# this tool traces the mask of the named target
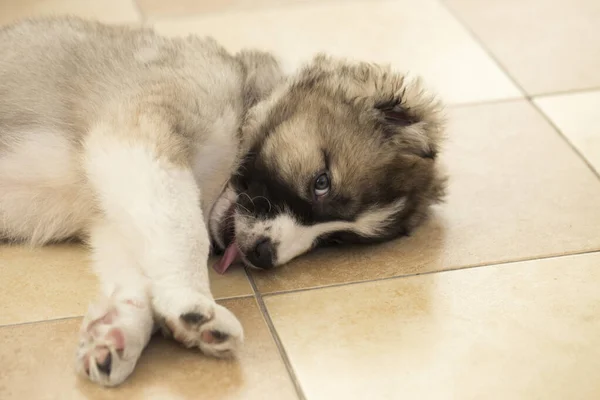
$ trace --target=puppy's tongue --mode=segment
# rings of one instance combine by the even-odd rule
[[[239,259],[240,253],[237,245],[234,241],[228,246],[220,260],[216,263],[215,263],[213,267],[216,272],[220,274],[224,274],[229,267],[237,260]]]

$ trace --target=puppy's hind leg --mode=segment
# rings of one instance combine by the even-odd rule
[[[142,274],[134,258],[132,258],[126,242],[117,225],[105,219],[94,222],[90,230],[90,244],[92,248],[93,266],[101,284],[101,294],[98,300],[90,306],[81,327],[79,347],[77,352],[76,365],[77,371],[91,380],[105,386],[115,386],[124,381],[132,372],[153,331],[153,317],[147,280]]]

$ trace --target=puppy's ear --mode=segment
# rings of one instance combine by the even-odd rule
[[[385,140],[393,142],[401,151],[424,158],[435,159],[443,128],[443,121],[441,117],[440,104],[432,97],[424,93],[417,82],[414,87],[409,84],[399,91],[395,95],[383,100],[375,101],[374,106],[377,120],[383,133]]]
[[[384,123],[394,127],[405,127],[418,122],[416,116],[412,115],[406,107],[402,105],[401,101],[398,98],[380,102],[375,104],[375,108],[380,112]]]
[[[335,58],[320,54],[298,74],[294,84],[298,88],[304,90],[323,91],[340,102],[352,105],[359,119],[367,124],[374,123],[376,131],[381,134],[386,142],[394,144],[399,152],[411,156],[415,155],[424,158],[434,158],[443,135],[443,127],[444,123],[442,113],[443,107],[436,97],[424,88],[420,79],[414,79],[400,73],[394,72],[389,66],[360,62],[356,62]]]

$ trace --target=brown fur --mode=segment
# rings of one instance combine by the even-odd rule
[[[436,161],[443,135],[442,105],[424,90],[419,81],[410,82],[402,75],[395,73],[388,67],[364,63],[352,63],[319,55],[283,88],[251,114],[243,135],[253,139],[247,147],[258,154],[262,169],[269,171],[268,175],[293,187],[293,192],[308,203],[313,201],[309,188],[311,181],[319,171],[329,168],[334,187],[333,192],[319,205],[321,213],[345,220],[356,220],[363,212],[387,205],[401,198],[406,200],[404,210],[394,217],[385,235],[363,239],[367,241],[385,239],[409,233],[426,217],[430,205],[438,202],[443,198],[446,179]],[[252,181],[252,174],[243,170],[239,173]],[[251,203],[243,206],[251,208]]]

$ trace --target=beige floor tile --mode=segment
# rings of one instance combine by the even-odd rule
[[[220,12],[234,10],[247,10],[264,8],[269,7],[283,7],[312,2],[322,2],[322,0],[222,0],[218,1],[210,0],[176,0],[167,2],[160,0],[137,0],[144,14],[151,17],[162,17],[189,16],[190,14],[203,13]],[[326,0],[331,2],[340,1],[353,1],[351,0]]]
[[[214,36],[230,50],[235,51],[245,47],[256,47],[272,51],[280,57],[286,70],[290,70],[312,57],[319,50],[334,55],[393,64],[396,69],[423,75],[427,80],[428,85],[436,89],[448,102],[469,102],[519,96],[519,92],[468,34],[438,2],[431,0],[416,2],[401,0],[397,1],[312,3],[301,7],[289,7],[277,9],[267,9],[254,12],[237,12],[184,19],[162,20],[154,23],[160,32],[175,35],[193,33]]]
[[[89,303],[97,293],[97,281],[90,268],[87,253],[81,246],[73,245],[61,245],[36,248],[0,245],[0,325],[27,322],[82,315],[86,310]]]
[[[89,266],[87,252],[81,246],[73,245],[48,246],[34,249],[22,246],[12,246],[0,245],[0,325],[19,323],[83,315],[87,309],[88,304],[95,299],[97,292],[97,281]],[[221,298],[251,295],[252,290],[243,270],[238,268],[225,276],[210,272],[213,293],[216,298]]]
[[[283,267],[268,273],[253,272],[259,289],[264,292],[286,290],[416,273],[600,249],[600,181],[533,107],[522,101],[449,109],[448,147],[442,157],[449,170],[450,180],[448,202],[437,209],[435,217],[411,237],[377,246],[319,251],[300,258]]]
[[[600,110],[600,91],[578,93],[547,97],[541,97],[534,100],[544,112],[595,168],[600,174],[600,125],[598,122],[598,110]]]
[[[490,267],[486,267],[266,297],[266,304],[307,399],[503,399],[600,399],[600,253]]]
[[[447,0],[451,8],[456,12],[460,19],[466,22],[499,59],[520,84],[531,94],[595,87],[600,86],[600,47],[597,39],[600,35],[600,3],[596,0],[490,0],[486,1],[470,0]]]
[[[93,18],[104,22],[113,23],[133,23],[141,21],[135,5],[134,0],[22,0],[18,1],[12,0],[0,0],[0,24],[8,23],[23,18],[36,16],[59,15],[69,14],[87,18]]]
[[[218,274],[213,270],[212,266],[217,260],[217,258],[211,258],[208,263],[210,282],[211,280],[211,289],[214,297],[218,299],[253,295],[253,291],[251,287],[244,271],[242,268],[236,268],[235,271],[232,269],[233,274],[231,276]]]
[[[295,399],[295,393],[289,377],[267,327],[253,298],[223,301],[240,319],[245,328],[247,342],[238,362],[215,360],[161,338],[155,338],[141,359],[136,370],[127,382],[115,389],[103,389],[75,376],[72,365],[80,319],[76,319],[0,328],[0,358],[3,362],[0,377],[0,396],[3,400],[48,399],[64,400],[87,399],[125,399],[129,400],[230,399]]]

